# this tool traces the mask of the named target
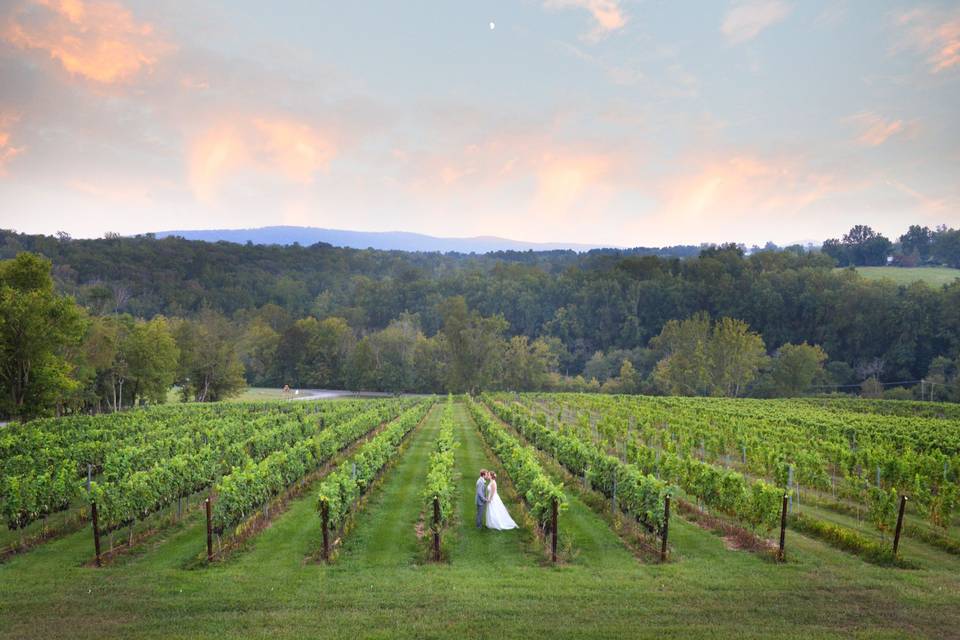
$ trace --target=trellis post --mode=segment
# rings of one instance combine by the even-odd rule
[[[778,560],[782,562],[785,560],[785,536],[787,521],[788,495],[784,494],[782,501],[780,535],[778,555]]]
[[[208,496],[205,500],[206,532],[207,558],[207,563],[212,562],[213,558],[212,529],[212,520],[211,501]]]
[[[662,536],[660,558],[661,563],[666,561],[668,546],[669,519],[670,515],[670,495],[665,496],[664,511],[664,522],[662,532]]]
[[[433,539],[433,544],[434,560],[439,562],[441,558],[440,522],[441,515],[439,498],[434,495],[433,504],[433,520],[434,524]]]
[[[907,501],[907,496],[902,494],[900,502],[898,517],[895,533],[893,547],[893,552],[895,557],[897,556],[901,534],[906,501]]]
[[[97,568],[102,566],[101,551],[101,547],[99,526],[97,506],[95,501],[91,501],[91,516],[95,547],[95,560]]]
[[[327,500],[323,500],[321,504],[322,531],[323,543],[323,558],[328,561],[330,560],[329,537],[329,505]]]
[[[552,536],[551,545],[551,559],[554,564],[557,560],[558,528],[558,501],[555,496],[552,500],[551,527]]]

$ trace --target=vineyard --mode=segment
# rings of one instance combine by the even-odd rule
[[[960,623],[960,419],[945,405],[853,400],[749,400],[538,393],[492,393],[474,397],[423,397],[165,406],[110,415],[33,421],[0,429],[0,552],[0,637],[318,637],[366,636],[371,624],[401,636],[517,635],[523,627],[559,637],[605,636],[687,637],[709,633],[724,637],[846,637],[851,633],[947,637]],[[473,525],[473,485],[482,467],[498,470],[501,495],[521,529],[507,532],[477,531]],[[489,616],[488,607],[517,615]],[[176,609],[177,629],[167,622]],[[854,606],[857,620],[843,617]]]

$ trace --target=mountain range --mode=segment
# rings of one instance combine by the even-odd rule
[[[243,244],[248,243],[270,245],[291,245],[295,243],[306,246],[321,242],[336,246],[363,249],[395,250],[431,252],[484,253],[499,251],[525,251],[572,250],[580,252],[607,247],[578,243],[527,242],[492,236],[482,236],[461,238],[439,237],[416,233],[395,231],[385,232],[372,232],[293,226],[271,226],[249,229],[172,230],[154,233],[157,238],[177,236],[190,240],[213,242],[224,241]]]

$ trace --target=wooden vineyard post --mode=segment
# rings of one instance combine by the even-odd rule
[[[211,502],[209,497],[205,499],[206,529],[207,563],[212,562],[213,558],[212,531],[212,523]]]
[[[433,503],[433,520],[434,528],[433,537],[433,546],[434,560],[439,562],[441,558],[440,522],[440,505],[438,496],[434,496]]]
[[[552,500],[551,527],[552,538],[551,543],[551,559],[554,564],[557,560],[558,528],[558,502],[556,496]]]
[[[96,502],[91,502],[91,516],[95,547],[95,560],[97,568],[102,566],[101,553],[100,533],[99,529],[98,514]]]
[[[780,537],[778,555],[778,560],[782,562],[785,560],[785,536],[787,520],[788,497],[785,493],[782,500],[781,520]]]
[[[329,561],[330,557],[329,540],[329,508],[328,503],[325,499],[321,504],[322,531],[323,545],[323,559]]]
[[[895,532],[893,547],[893,552],[895,557],[897,557],[901,533],[907,495],[902,495],[901,497],[898,516]]]
[[[612,488],[611,507],[612,515],[616,517],[617,511],[617,474],[616,469],[613,474]]]
[[[668,545],[669,518],[670,514],[670,495],[665,496],[664,517],[664,522],[662,532],[662,537],[660,557],[661,563],[666,561]]]

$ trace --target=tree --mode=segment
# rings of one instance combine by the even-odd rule
[[[619,373],[620,393],[634,394],[639,392],[641,382],[640,377],[629,360],[624,360],[621,366]]]
[[[828,239],[822,244],[821,251],[835,260],[838,266],[844,267],[850,265],[850,257],[848,253],[847,248],[839,239]]]
[[[242,356],[248,381],[255,386],[261,386],[265,384],[279,384],[280,380],[275,377],[274,366],[280,341],[280,334],[267,322],[261,318],[255,318],[247,326],[242,339]]]
[[[500,386],[505,389],[519,391],[542,389],[547,386],[549,373],[556,370],[558,358],[546,341],[539,339],[531,343],[526,336],[514,336],[508,342],[503,356]]]
[[[893,246],[889,239],[879,234],[870,227],[865,225],[855,225],[848,233],[843,236],[842,243],[845,248],[850,263],[859,266],[873,265],[877,266],[886,264],[886,259],[891,253]]]
[[[760,368],[766,361],[765,347],[762,338],[750,330],[745,322],[724,317],[713,326],[708,315],[699,313],[682,322],[670,321],[656,338],[651,341],[651,347],[661,358],[654,371],[654,380],[664,392],[676,395],[716,395],[737,396],[755,379]]]
[[[192,399],[199,402],[210,402],[223,399],[239,393],[244,389],[243,365],[239,354],[240,333],[237,327],[221,314],[208,309],[203,311],[196,320],[180,320],[173,332],[180,352],[178,378],[184,399]]]
[[[788,343],[781,346],[773,360],[771,375],[774,386],[774,392],[777,396],[788,397],[801,395],[811,387],[814,381],[823,371],[823,365],[827,358],[827,354],[819,345],[810,345],[805,342],[798,345]]]
[[[935,261],[944,265],[955,268],[960,268],[960,229],[955,230],[951,229],[940,228],[933,236],[931,250],[931,254]]]
[[[415,391],[422,392],[436,393],[443,390],[444,368],[444,353],[445,349],[441,335],[428,338],[422,334],[418,336],[414,351],[414,367]]]
[[[684,321],[672,320],[666,323],[660,334],[651,341],[650,346],[661,357],[653,373],[657,385],[666,393],[673,395],[708,395],[711,388],[710,333],[711,321],[707,313],[698,313]]]
[[[403,315],[386,328],[369,336],[369,343],[373,351],[377,374],[377,387],[382,390],[394,392],[412,391],[415,386],[415,378],[414,359],[418,338],[422,336],[415,316]]]
[[[130,393],[131,404],[143,399],[153,403],[160,404],[166,402],[167,392],[175,380],[179,358],[179,350],[165,318],[158,316],[149,321],[138,321],[129,334],[123,350],[126,354],[128,365],[127,375],[132,386]]]
[[[12,260],[0,262],[0,388],[2,392],[0,411],[23,420],[50,413],[66,395],[77,388],[77,382],[71,377],[72,367],[63,354],[68,347],[80,345],[85,329],[85,323],[81,311],[71,298],[58,295],[54,292],[50,261],[29,253],[21,253]]]
[[[918,225],[911,225],[906,233],[900,236],[899,240],[903,253],[915,256],[924,261],[929,258],[932,241],[932,231],[927,227],[922,227]]]
[[[348,359],[346,378],[348,390],[377,390],[378,377],[376,357],[369,338],[365,337],[359,341]]]
[[[311,317],[299,322],[306,322],[308,338],[301,363],[301,378],[310,381],[314,387],[342,389],[345,384],[345,369],[348,357],[354,346],[356,341],[353,331],[345,319],[336,317],[329,317],[318,322]]]
[[[456,393],[477,392],[490,387],[496,378],[505,344],[502,335],[509,325],[502,316],[483,317],[477,312],[469,310],[462,295],[446,299],[440,306],[439,311],[443,321],[442,333],[447,352],[447,363],[445,385],[448,391]]]
[[[710,354],[712,360],[713,394],[738,398],[744,388],[755,379],[760,369],[767,361],[766,349],[762,338],[759,334],[750,331],[748,324],[742,321],[729,318],[723,318],[714,325],[711,338]]]

